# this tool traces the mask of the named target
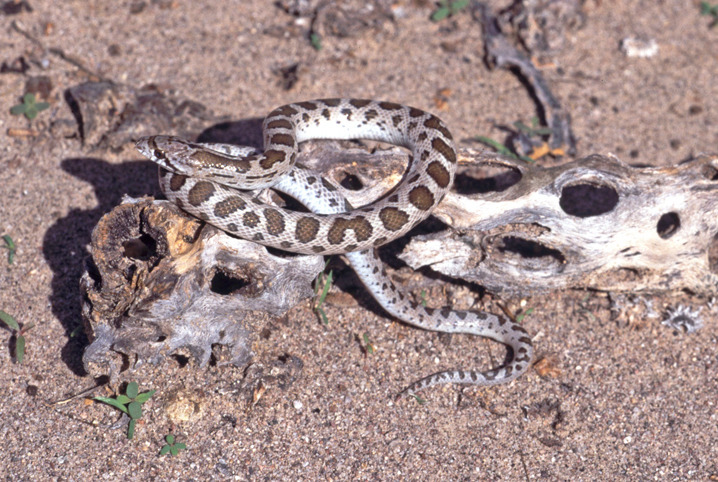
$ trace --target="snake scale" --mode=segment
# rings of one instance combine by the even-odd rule
[[[433,385],[447,383],[494,385],[515,379],[527,370],[533,355],[531,340],[525,330],[505,316],[483,312],[427,308],[413,301],[390,280],[374,249],[403,235],[428,216],[451,188],[456,170],[456,155],[451,134],[440,118],[422,110],[394,103],[356,99],[324,99],[285,105],[272,111],[263,122],[265,151],[226,144],[194,143],[170,136],[150,136],[137,141],[137,150],[160,166],[160,186],[166,197],[191,214],[231,234],[269,246],[292,252],[310,254],[344,254],[372,295],[387,312],[411,325],[433,331],[471,334],[491,338],[510,347],[513,357],[501,367],[487,371],[459,370],[440,372],[415,382],[402,393],[413,393]],[[355,210],[331,181],[295,162],[299,143],[311,139],[370,139],[405,147],[411,151],[409,165],[401,182],[380,199]],[[268,187],[286,193],[305,205],[312,213],[293,211],[265,203],[257,198],[257,190]]]

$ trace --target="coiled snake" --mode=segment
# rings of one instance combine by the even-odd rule
[[[398,289],[388,277],[373,249],[403,235],[428,216],[451,188],[456,168],[456,157],[451,134],[440,118],[421,110],[389,102],[354,99],[326,99],[285,105],[270,112],[263,124],[265,151],[260,153],[251,148],[224,144],[192,143],[175,137],[153,136],[139,139],[137,149],[160,166],[160,186],[166,197],[186,211],[231,234],[269,246],[297,253],[316,254],[345,253],[355,271],[376,300],[386,311],[409,324],[428,330],[484,336],[506,344],[514,353],[508,364],[488,371],[458,370],[437,373],[412,384],[402,393],[412,393],[436,384],[451,383],[490,385],[508,382],[527,370],[533,355],[531,341],[525,330],[505,316],[482,312],[427,308],[413,301]],[[310,139],[370,139],[407,147],[411,152],[409,166],[401,182],[380,200],[357,209],[350,205],[330,180],[295,163],[299,143]],[[253,190],[270,187],[294,197],[313,212],[309,213],[288,210],[261,202]]]

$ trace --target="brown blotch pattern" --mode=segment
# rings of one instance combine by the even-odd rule
[[[199,181],[188,191],[188,201],[191,205],[195,206],[199,206],[206,202],[215,193],[215,188],[213,184],[209,182],[205,181]]]
[[[453,164],[456,163],[456,154],[454,150],[440,138],[434,138],[432,141],[432,147],[437,151],[442,154],[447,161]]]
[[[402,121],[403,119],[404,118],[400,115],[397,115],[392,117],[392,122],[395,127],[398,127]]]
[[[371,103],[371,101],[370,100],[358,99],[351,99],[349,103],[351,105],[358,108],[362,108]]]
[[[285,116],[291,116],[297,113],[297,109],[296,111],[291,105],[286,105],[274,110],[273,112],[269,114],[269,117],[273,117],[278,115]]]
[[[385,228],[390,231],[396,231],[400,229],[408,222],[409,218],[408,214],[394,207],[386,207],[381,210],[379,216]]]
[[[245,226],[252,228],[256,227],[259,224],[260,220],[258,215],[253,212],[248,212],[243,215],[243,222]]]
[[[246,207],[246,203],[238,196],[231,196],[217,203],[214,208],[214,215],[221,218],[227,217],[237,211],[242,210]]]
[[[427,167],[426,171],[429,176],[436,182],[439,187],[444,188],[448,186],[451,181],[451,177],[448,171],[441,163],[437,161],[432,161]]]
[[[320,223],[316,219],[305,217],[298,220],[296,224],[295,235],[298,241],[302,243],[307,243],[315,239],[320,227]]]
[[[284,218],[280,212],[275,209],[267,208],[263,212],[266,222],[267,232],[270,234],[275,236],[284,232],[285,228],[285,223]]]
[[[264,158],[260,162],[260,166],[264,169],[268,169],[273,168],[274,164],[283,162],[286,158],[286,154],[284,152],[275,150],[267,150],[264,154]]]
[[[428,119],[425,120],[424,125],[429,128],[437,130],[442,133],[445,138],[452,140],[453,138],[450,132],[439,118],[435,116],[431,115]]]
[[[340,218],[335,221],[329,229],[327,234],[327,238],[330,244],[337,245],[343,243],[346,230],[353,230],[357,241],[365,241],[371,236],[373,229],[370,223],[363,216],[356,216],[358,217],[348,219]]]
[[[170,189],[175,192],[180,190],[184,185],[188,177],[177,173],[172,174],[169,185]]]
[[[267,123],[266,128],[271,129],[279,128],[288,129],[293,129],[293,126],[291,122],[285,119],[275,119]]]
[[[304,109],[309,110],[313,110],[317,108],[317,105],[311,102],[305,102],[307,101],[303,102],[300,102],[296,104],[298,106]]]
[[[370,121],[375,118],[378,117],[378,112],[374,109],[368,109],[364,114],[365,120]]]
[[[410,117],[420,117],[424,115],[425,114],[424,111],[414,108],[410,108],[409,113]]]
[[[333,98],[329,98],[331,99],[324,99],[321,101],[325,104],[330,107],[334,107],[338,106],[341,102],[341,99]]]
[[[331,118],[331,111],[330,113],[329,109],[324,109],[321,114],[322,116],[328,120]]]
[[[399,104],[391,102],[380,102],[379,105],[382,108],[386,110],[402,110],[403,106]]]
[[[425,186],[418,186],[410,191],[409,196],[409,200],[412,205],[419,209],[424,211],[428,210],[433,207],[434,203],[434,197],[431,191]]]
[[[294,147],[295,143],[295,138],[289,134],[279,133],[273,135],[270,140],[270,144],[275,144],[282,145],[290,147]]]

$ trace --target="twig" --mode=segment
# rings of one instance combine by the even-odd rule
[[[474,19],[481,23],[483,27],[487,61],[489,65],[507,69],[516,68],[531,87],[544,113],[546,122],[552,133],[550,137],[549,145],[552,150],[562,149],[573,157],[576,153],[575,139],[570,126],[570,115],[561,106],[559,102],[551,92],[541,72],[536,68],[528,57],[508,43],[500,29],[496,17],[491,14],[488,7],[478,1],[473,8]]]

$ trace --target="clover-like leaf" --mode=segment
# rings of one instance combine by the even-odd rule
[[[167,444],[172,445],[174,444],[174,440],[175,440],[174,436],[172,434],[168,434],[165,438]]]
[[[129,416],[134,420],[139,419],[142,417],[142,408],[141,403],[140,403],[136,401],[131,401],[127,406]]]
[[[170,452],[171,448],[171,446],[169,445],[164,445],[161,449],[159,455],[165,455]]]
[[[139,392],[138,382],[130,382],[127,386],[125,394],[131,399],[135,399]]]
[[[157,391],[155,390],[151,390],[146,392],[141,393],[135,397],[134,398],[137,402],[142,403],[144,403],[152,397],[152,395]]]

